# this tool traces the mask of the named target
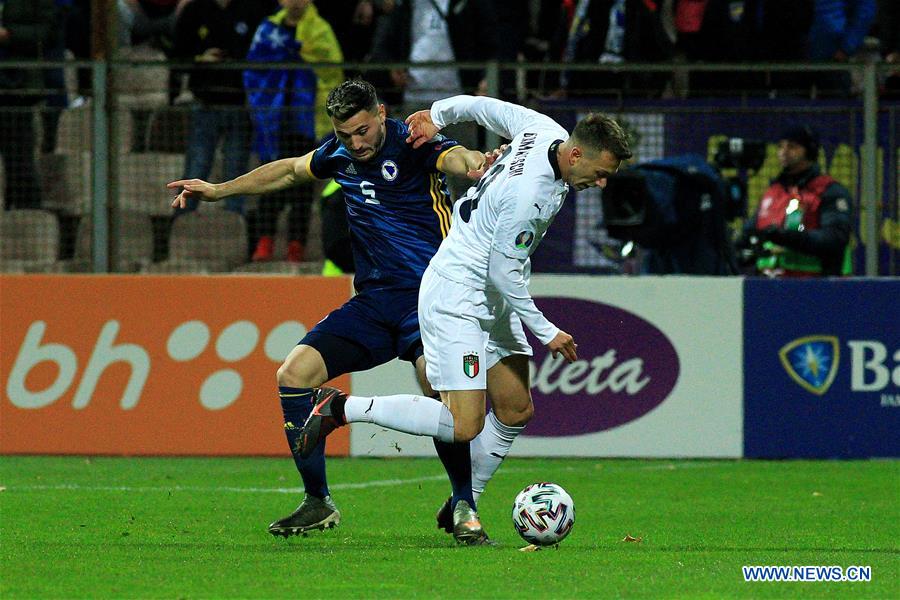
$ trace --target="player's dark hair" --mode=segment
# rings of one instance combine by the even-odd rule
[[[365,110],[375,113],[378,105],[378,98],[375,88],[368,82],[360,78],[355,78],[343,82],[329,93],[326,103],[326,110],[328,115],[340,121],[345,121],[360,111]]]
[[[571,136],[577,145],[581,145],[598,153],[604,150],[608,151],[621,161],[632,157],[627,133],[613,118],[601,113],[591,113],[578,122]]]

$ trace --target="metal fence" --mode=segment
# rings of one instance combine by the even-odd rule
[[[66,87],[31,91],[37,102],[0,101],[0,136],[3,140],[0,194],[5,210],[0,212],[0,272],[117,272],[165,273],[188,272],[319,272],[322,260],[318,189],[303,189],[276,200],[252,198],[201,206],[196,212],[174,218],[170,203],[175,194],[164,184],[186,176],[222,182],[259,164],[251,110],[244,103],[212,109],[190,96],[177,65],[140,58],[128,61],[3,64],[5,69],[64,70]],[[581,113],[597,108],[617,115],[636,134],[636,158],[641,161],[695,151],[710,157],[718,141],[735,135],[770,142],[763,168],[747,174],[749,209],[754,209],[770,179],[778,172],[774,136],[789,122],[803,120],[823,133],[822,167],[852,192],[855,208],[855,275],[897,275],[900,270],[900,102],[879,99],[879,87],[889,68],[872,63],[841,65],[677,65],[455,64],[456,69],[483,71],[487,94],[530,105],[570,127]],[[598,191],[578,193],[569,205],[573,226],[557,233],[571,251],[541,263],[543,270],[617,272],[616,242],[605,236]],[[398,117],[423,105],[404,100],[400,90],[392,89],[389,69],[409,66],[401,63],[377,65],[344,65],[349,72],[363,72],[376,81]],[[274,237],[274,250],[267,260],[252,261],[260,236]],[[463,140],[466,144],[494,147],[500,140],[483,133]],[[829,82],[841,78],[848,93],[845,98],[828,98]],[[301,154],[314,140],[292,141],[281,149]],[[259,67],[248,63],[211,67],[221,71]],[[300,241],[302,252],[289,254],[290,241]],[[293,63],[266,66],[288,69],[309,68]],[[447,67],[429,62],[425,68]]]

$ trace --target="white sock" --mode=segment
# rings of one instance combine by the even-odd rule
[[[445,442],[454,442],[454,424],[453,417],[446,405],[440,401],[425,396],[410,394],[400,394],[398,395],[372,397],[348,396],[344,408],[345,418],[348,423],[357,422],[374,423],[394,430],[416,435],[433,437]]]
[[[472,468],[472,488],[476,504],[487,483],[499,467],[517,436],[525,428],[505,425],[499,421],[492,410],[486,416],[484,428],[476,438],[470,442],[470,448]]]

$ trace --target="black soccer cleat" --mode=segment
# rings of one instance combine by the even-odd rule
[[[336,507],[330,496],[321,499],[316,497],[307,495],[301,504],[289,515],[272,523],[268,527],[268,532],[274,536],[288,537],[294,535],[301,535],[306,536],[308,531],[330,529],[339,525],[341,517],[340,511]]]
[[[451,503],[452,497],[448,497],[448,498],[436,514],[437,528],[440,529],[449,534],[453,534],[453,512],[451,508]]]
[[[296,450],[300,457],[306,459],[313,453],[318,444],[334,430],[346,424],[343,414],[343,406],[347,398],[345,394],[336,388],[323,387],[316,390],[314,397],[314,406],[301,431],[297,445]]]

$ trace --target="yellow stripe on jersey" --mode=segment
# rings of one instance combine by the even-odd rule
[[[311,167],[313,152],[308,153],[308,154],[300,158],[305,158],[305,167],[308,174],[315,179],[321,179],[314,174]]]
[[[442,170],[443,163],[445,158],[447,154],[456,150],[463,148],[463,147],[458,145],[450,148],[442,152],[438,157],[436,163],[436,167],[439,171]]]
[[[432,173],[430,176],[430,191],[433,201],[433,208],[438,217],[442,238],[446,237],[449,231],[452,213],[449,210],[447,205],[449,198],[441,191],[441,182],[440,177],[436,174]]]

